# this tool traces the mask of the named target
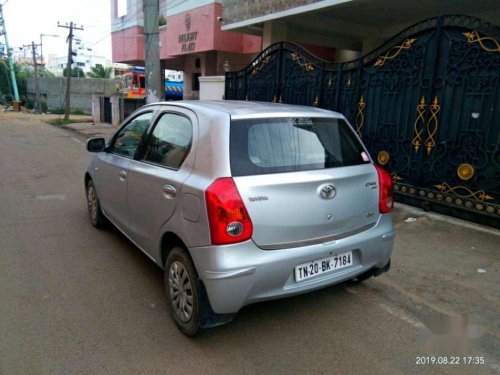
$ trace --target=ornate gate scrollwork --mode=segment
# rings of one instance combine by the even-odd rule
[[[226,74],[226,99],[253,100],[306,105],[338,111],[345,115],[378,163],[389,170],[395,184],[396,200],[495,226],[500,227],[500,28],[474,17],[451,15],[426,20],[406,29],[370,53],[356,60],[343,63],[334,63],[319,59],[300,46],[286,42],[277,43],[264,50],[246,69]]]
[[[397,57],[403,50],[408,49],[409,49],[416,40],[416,38],[411,38],[413,39],[406,39],[401,45],[391,48],[385,55],[380,57],[375,61],[374,66],[376,67],[380,67],[384,65],[387,60],[391,60]]]
[[[438,118],[438,114],[440,110],[439,100],[436,95],[433,102],[430,107],[430,117],[427,123],[427,138],[425,144],[427,150],[427,154],[430,154],[432,150],[436,145],[436,141],[435,139],[439,124]]]
[[[463,33],[463,34],[467,39],[469,43],[479,43],[479,44],[483,50],[490,52],[496,52],[500,53],[500,42],[494,38],[490,37],[480,37],[479,33],[475,31],[471,31],[473,32],[467,32]],[[491,43],[491,46],[488,46],[489,43]]]
[[[423,140],[422,136],[424,131],[426,107],[425,97],[422,97],[419,104],[416,106],[417,117],[414,123],[414,136],[412,142],[413,146],[416,154],[419,150],[422,144]]]
[[[366,104],[362,95],[359,101],[357,106],[356,125],[356,132],[360,138],[362,136],[362,132],[364,123],[364,112],[366,105]]]

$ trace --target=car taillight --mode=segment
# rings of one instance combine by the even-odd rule
[[[378,173],[379,183],[379,210],[381,214],[387,213],[391,211],[394,205],[393,190],[393,182],[391,177],[389,173],[381,167],[375,164]]]
[[[253,230],[253,226],[242,199],[232,178],[228,177],[215,180],[208,188],[205,193],[206,203],[208,215],[212,244],[217,245],[236,243],[245,241],[251,238]]]

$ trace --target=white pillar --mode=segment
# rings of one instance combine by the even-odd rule
[[[200,100],[219,100],[223,99],[224,94],[225,90],[225,76],[207,76],[199,78],[200,84]]]
[[[101,122],[101,99],[99,95],[93,93],[92,98],[92,116],[93,122]]]
[[[114,95],[110,97],[111,105],[111,112],[112,118],[111,125],[116,128],[120,124],[123,119],[122,118],[122,112],[120,107],[121,99],[121,95]]]
[[[282,41],[286,41],[288,37],[288,26],[286,22],[282,21],[269,21],[264,23],[263,33],[262,40],[262,48],[263,50],[275,43]]]

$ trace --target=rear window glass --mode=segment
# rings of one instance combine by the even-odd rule
[[[342,119],[326,118],[311,118],[299,117],[297,118],[252,119],[232,120],[230,134],[230,148],[231,168],[233,176],[241,176],[323,169],[370,163],[364,149],[346,122]]]

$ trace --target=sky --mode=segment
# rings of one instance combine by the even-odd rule
[[[84,31],[75,31],[75,36],[82,40],[87,48],[92,48],[95,55],[103,56],[111,60],[111,33],[110,0],[0,0],[4,4],[3,9],[10,47],[20,47],[31,42],[40,43],[40,34],[56,34],[60,37],[43,37],[43,54],[47,60],[50,53],[60,56],[67,56],[67,48],[66,39],[68,35],[69,29],[56,27],[58,21],[62,24],[73,22],[84,27]],[[0,37],[0,42],[3,42],[3,37]]]

